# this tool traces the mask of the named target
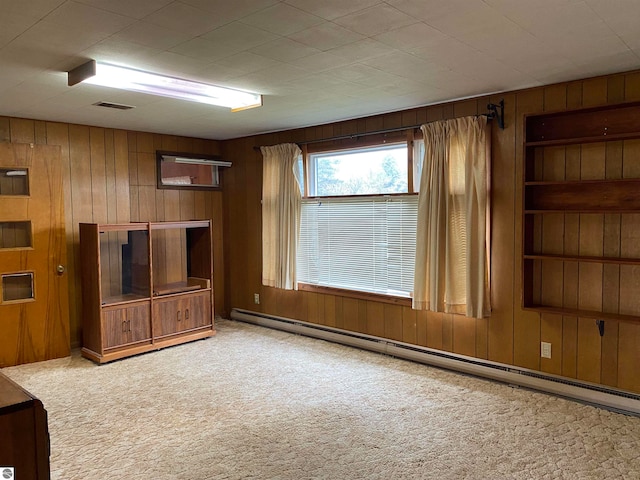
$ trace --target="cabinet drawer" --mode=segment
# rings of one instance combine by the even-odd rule
[[[139,342],[150,340],[151,338],[149,305],[139,305],[137,306],[108,310],[103,312],[103,347],[106,349]]]

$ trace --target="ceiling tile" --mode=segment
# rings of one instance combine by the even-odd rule
[[[172,52],[161,52],[149,59],[149,69],[156,72],[181,78],[186,78],[204,69],[209,64],[205,60],[199,59],[182,55]]]
[[[398,76],[411,79],[418,81],[423,81],[434,68],[433,64],[409,54],[402,52],[395,53],[363,61],[363,63],[376,69],[397,75]]]
[[[231,1],[227,0],[180,0],[181,2],[206,11],[214,13],[225,19],[225,23],[231,22],[260,11],[275,4],[280,3],[280,0],[235,0]]]
[[[324,21],[320,18],[303,11],[297,8],[281,3],[280,3],[243,18],[242,19],[243,23],[257,27],[275,34],[285,36],[316,25]]]
[[[40,21],[21,35],[6,48],[26,48],[34,52],[38,52],[44,55],[55,51],[58,55],[75,55],[109,36],[109,34],[98,30],[87,33],[81,25],[74,24],[61,28],[60,25],[47,21]],[[42,65],[45,68],[52,63],[48,61]],[[42,41],[43,37],[47,39],[44,45]],[[34,60],[30,59],[25,58],[25,62]]]
[[[475,8],[479,5],[481,6],[485,3],[480,0],[449,0],[445,1],[439,0],[386,0],[386,3],[412,17],[425,21],[445,15],[458,13],[462,14],[469,9]],[[514,0],[508,0],[514,3]]]
[[[351,61],[333,54],[325,52],[322,52],[287,62],[293,65],[304,69],[309,72],[318,72],[343,66],[350,64]]]
[[[77,2],[100,9],[134,18],[141,19],[150,14],[158,10],[172,2],[174,0],[137,0],[133,1],[129,0],[76,0]]]
[[[210,31],[226,23],[226,21],[213,13],[178,2],[173,2],[165,7],[147,16],[144,20],[149,23],[175,30],[195,36],[201,35]]]
[[[339,47],[366,38],[362,35],[342,27],[332,22],[323,22],[322,24],[303,30],[293,34],[288,37],[293,40],[317,49],[324,51]]]
[[[241,89],[246,89],[267,95],[275,94],[282,85],[295,79],[307,75],[306,71],[292,65],[283,64],[277,66],[271,67],[230,80],[230,86]]]
[[[338,18],[334,21],[344,27],[363,35],[370,36],[379,34],[418,22],[415,18],[385,4],[380,4],[355,13]]]
[[[52,12],[46,17],[46,21],[62,26],[67,27],[80,28],[94,32],[113,34],[121,30],[135,21],[132,18],[82,4],[72,1],[68,1]]]
[[[576,30],[580,30],[586,27],[592,28],[596,28],[598,24],[604,25],[602,19],[588,6],[583,2],[558,5],[551,10],[544,8],[534,8],[535,2],[523,2],[527,4],[519,10],[508,13],[507,17],[528,31],[540,38],[544,38],[550,35],[557,36],[562,36],[567,35]]]
[[[430,26],[420,22],[388,31],[372,38],[378,41],[395,48],[406,51],[409,51],[417,47],[422,47],[436,43],[443,44],[451,38],[449,36]]]
[[[612,28],[620,35],[624,36],[638,32],[638,18],[640,18],[640,3],[636,0],[616,0],[615,5],[618,8],[611,8],[611,3],[600,0],[587,0],[587,3],[592,10]]]
[[[314,0],[286,0],[286,3],[305,11],[328,20],[332,20],[382,3],[380,0],[326,0],[322,1]]]
[[[319,50],[315,49],[294,41],[287,38],[281,38],[251,49],[251,52],[260,55],[276,60],[285,62],[295,60],[307,56],[319,53]]]
[[[122,39],[116,36],[112,36],[93,45],[80,53],[83,58],[89,58],[108,63],[115,63],[135,68],[139,68],[143,63],[149,63],[151,58],[160,52],[155,49],[139,45]],[[77,62],[79,64],[84,62]]]
[[[169,49],[172,52],[185,56],[203,60],[204,61],[211,62],[229,55],[231,53],[237,53],[233,50],[229,51],[228,47],[223,46],[205,39],[202,37],[196,37]]]
[[[367,38],[356,42],[329,50],[328,52],[335,55],[355,62],[358,61],[383,55],[393,52],[393,48],[373,39]]]
[[[215,29],[201,37],[207,40],[213,42],[222,47],[228,49],[229,54],[249,49],[279,38],[277,35],[241,22],[237,21]]]
[[[251,73],[268,68],[284,64],[281,62],[264,56],[249,52],[242,52],[216,61],[213,65],[220,65],[238,70],[245,74]]]
[[[4,14],[17,14],[42,17],[46,15],[67,1],[68,0],[31,0],[27,1],[23,0],[2,0],[0,3],[0,10]]]
[[[0,30],[0,48],[14,39],[38,22],[38,17],[25,15],[17,13],[3,12],[2,14],[3,18],[2,27]]]
[[[149,23],[140,21],[133,24],[117,33],[115,36],[124,40],[156,49],[161,50],[166,50],[190,39],[191,35]]]

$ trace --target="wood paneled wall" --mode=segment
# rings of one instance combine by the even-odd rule
[[[521,309],[523,117],[526,113],[560,110],[627,101],[640,100],[640,72],[630,72],[420,108],[348,121],[222,142],[222,157],[235,163],[225,178],[225,202],[226,305],[346,329],[479,358],[640,392],[640,325],[607,321],[605,335],[601,339],[593,319],[543,315]],[[502,130],[493,125],[491,282],[492,290],[492,313],[489,318],[478,320],[447,314],[415,311],[408,307],[327,294],[278,290],[261,286],[261,206],[262,158],[253,146],[313,140],[419,124],[436,120],[485,113],[486,104],[505,99],[506,128]],[[587,295],[599,302],[613,302],[616,295],[626,295],[633,285],[616,285],[614,281],[594,280],[592,273],[564,272],[567,279],[576,278],[562,295]],[[578,237],[565,220],[562,231],[549,230],[541,241],[556,242],[560,250],[572,242],[585,242],[596,233],[603,239],[603,228],[624,228],[617,217],[589,224],[588,219],[581,223]],[[617,148],[611,145],[603,153],[603,168],[624,168],[624,176],[637,176],[640,169],[640,151],[635,148]],[[577,156],[563,151],[560,165],[550,154],[555,168],[580,171],[580,155],[592,155],[588,148]],[[540,359],[540,341],[552,342],[552,359]],[[254,304],[254,293],[260,293],[261,304]],[[602,272],[607,278],[615,276],[616,272]]]
[[[222,220],[222,192],[160,190],[156,188],[156,150],[175,151],[197,154],[219,154],[220,142],[199,139],[71,124],[6,117],[0,117],[0,142],[60,145],[62,150],[63,175],[68,262],[70,309],[70,333],[72,346],[81,345],[81,291],[79,261],[79,222],[110,223],[204,219],[211,219],[214,233],[214,281],[216,314],[224,314],[224,268]]]

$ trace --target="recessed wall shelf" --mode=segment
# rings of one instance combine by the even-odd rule
[[[640,282],[640,234],[636,234],[640,229],[640,170],[631,160],[640,154],[640,102],[628,103],[525,116],[525,129],[523,181],[522,309],[545,313],[597,319],[600,333],[604,335],[604,320],[640,323],[640,304],[632,287]]]

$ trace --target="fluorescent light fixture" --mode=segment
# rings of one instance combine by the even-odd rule
[[[108,87],[174,98],[226,107],[236,111],[262,106],[262,95],[176,78],[99,62],[92,60],[68,72],[68,85],[72,86],[81,82]]]
[[[25,170],[8,170],[10,171],[6,171],[5,174],[7,177],[16,176],[27,176],[27,171]]]

